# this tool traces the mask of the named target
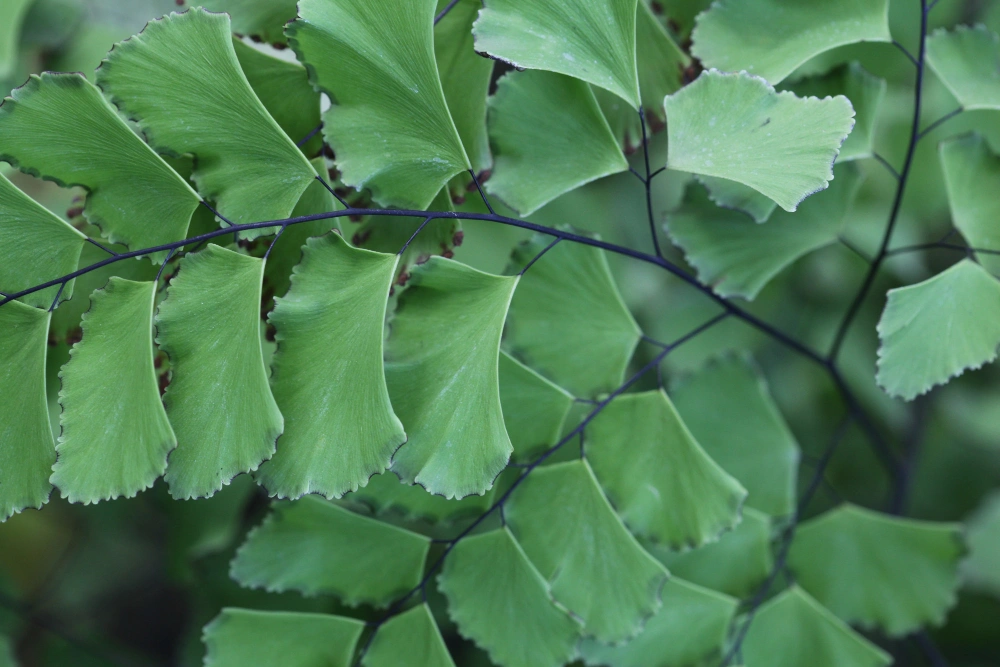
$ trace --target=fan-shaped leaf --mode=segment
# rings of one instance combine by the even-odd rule
[[[595,474],[618,513],[634,534],[675,548],[696,547],[716,539],[739,522],[741,505],[747,494],[741,485],[718,466],[697,443],[680,418],[666,394],[660,391],[618,396],[588,425],[585,452]]]
[[[668,165],[671,169],[724,178],[749,186],[770,198],[787,211],[793,211],[804,198],[827,187],[833,177],[832,166],[845,139],[852,130],[854,113],[849,100],[841,96],[826,99],[800,98],[789,92],[777,93],[765,80],[744,73],[728,74],[708,69],[694,83],[665,98],[669,137]]]
[[[696,269],[701,281],[712,286],[717,293],[726,297],[740,296],[751,301],[781,271],[806,254],[836,242],[863,181],[860,171],[853,165],[840,165],[833,170],[836,176],[829,189],[805,201],[795,214],[782,211],[775,213],[767,224],[758,225],[738,212],[724,210],[712,205],[698,188],[690,188],[687,200],[680,210],[667,216],[666,228],[673,241],[684,250],[686,258]]]
[[[588,464],[581,460],[538,468],[510,498],[505,509],[508,524],[527,555],[543,577],[551,584],[554,598],[583,621],[585,634],[605,643],[616,643],[632,638],[641,632],[645,620],[660,608],[660,590],[668,575],[665,569],[639,545],[617,517],[601,490]]]
[[[286,218],[317,175],[310,164],[256,97],[241,69],[233,46],[229,17],[197,8],[150,22],[142,33],[116,45],[97,73],[98,84],[128,116],[135,118],[143,132],[155,149],[174,154],[191,153],[197,157],[193,178],[204,198],[216,201],[219,212],[236,224]],[[267,229],[245,234],[249,239],[266,233]]]
[[[941,625],[947,611],[956,602],[958,579],[958,562],[965,552],[959,525],[925,522],[883,515],[851,505],[844,505],[799,526],[789,556],[789,563],[798,583],[821,603],[847,622],[870,628],[879,627],[892,636],[904,636],[927,624]]]
[[[242,35],[252,35],[270,43],[283,43],[285,39],[283,32],[285,25],[296,17],[296,0],[199,0],[199,4],[212,11],[228,13],[231,17],[232,31]]]
[[[564,74],[596,85],[618,95],[637,110],[640,104],[636,57],[636,0],[599,0],[583,3],[566,0],[537,0],[527,3],[516,0],[487,0],[473,28],[477,52],[484,52],[521,68],[544,70]]]
[[[880,342],[877,379],[880,385],[891,395],[910,400],[939,384],[943,384],[968,369],[975,369],[995,359],[1000,341],[1000,283],[980,266],[970,260],[963,260],[945,271],[921,283],[889,291],[887,303],[878,326]]]
[[[391,408],[382,362],[383,330],[387,300],[398,257],[351,247],[338,233],[307,240],[301,263],[296,267],[288,295],[278,299],[270,319],[277,331],[278,350],[273,361],[273,391],[286,423],[274,457],[262,465],[256,479],[274,496],[295,498],[311,492],[334,498],[365,485],[370,477],[387,469],[397,448],[406,441],[406,434]]]
[[[343,501],[356,502],[380,515],[400,516],[409,521],[425,521],[433,524],[450,522],[477,517],[487,510],[492,503],[496,491],[496,487],[484,495],[474,495],[459,499],[450,499],[430,493],[420,486],[404,483],[391,471],[372,477],[366,486],[344,497]]]
[[[282,612],[267,612],[245,609],[225,608],[204,630],[203,639],[207,649],[205,667],[244,667],[249,664],[258,667],[350,667],[355,647],[365,627],[364,621],[323,614]]]
[[[666,583],[662,592],[664,607],[647,621],[643,632],[632,641],[620,646],[609,646],[587,638],[581,643],[580,650],[586,664],[613,667],[667,667],[675,665],[688,665],[705,664],[707,659],[721,653],[728,628],[736,611],[738,601],[733,598],[675,578]]]
[[[676,575],[696,584],[740,598],[747,598],[769,574],[773,566],[773,559],[771,551],[771,526],[768,516],[748,507],[744,507],[741,521],[733,530],[722,535],[718,541],[684,553],[670,552],[663,548],[654,548],[650,551]]]
[[[156,317],[159,345],[170,356],[172,364],[171,382],[164,397],[167,413],[177,436],[178,448],[171,454],[166,479],[173,497],[183,499],[212,495],[237,474],[254,470],[275,452],[275,440],[282,432],[283,420],[268,387],[268,374],[262,356],[259,312],[264,261],[209,244],[203,251],[185,256]]]
[[[500,394],[506,428],[514,448],[514,458],[520,461],[528,461],[558,441],[575,397],[516,360],[505,352],[501,352],[499,363]]]
[[[728,71],[744,70],[776,84],[813,57],[838,46],[864,41],[892,42],[888,20],[889,0],[809,0],[793,2],[786,0],[721,0],[699,15],[693,33],[693,54],[708,67]]]
[[[523,215],[528,215],[560,195],[601,177],[627,170],[628,164],[589,86],[584,82],[559,74],[541,71],[511,72],[499,80],[497,92],[490,100],[490,134],[496,153],[494,173],[486,184],[487,191],[498,196]]]
[[[507,529],[498,530],[467,538],[458,543],[445,562],[438,585],[448,600],[449,615],[458,626],[461,633],[489,652],[494,662],[505,667],[560,667],[573,658],[577,639],[581,630],[580,623],[552,600],[548,584],[531,564],[518,543]]]
[[[1000,200],[995,195],[1000,187],[1000,156],[993,153],[980,135],[974,134],[940,143],[940,158],[949,200],[953,224],[972,247],[989,250],[1000,250]],[[994,274],[1000,273],[1000,257],[987,253],[977,253],[977,260]]]
[[[184,238],[200,198],[189,185],[134,133],[95,87],[80,74],[46,74],[32,76],[24,86],[13,91],[0,108],[0,158],[11,162],[23,170],[67,186],[80,185],[88,190],[84,213],[87,219],[98,226],[111,241],[135,248],[150,247]]]
[[[451,498],[486,492],[506,465],[512,449],[503,421],[498,384],[499,343],[507,310],[518,279],[487,274],[454,261],[434,257],[414,271],[409,287],[400,297],[386,349],[386,375],[393,406],[408,433],[408,441],[394,456],[392,469],[405,481],[422,485],[429,491]]]
[[[1000,109],[1000,76],[997,71],[1000,66],[1000,36],[981,25],[976,27],[959,26],[951,32],[940,28],[928,37],[926,45],[926,55],[927,63],[965,110],[984,109]]]
[[[328,93],[335,104],[324,115],[324,134],[335,152],[345,184],[370,190],[378,203],[423,210],[452,177],[471,166],[447,106],[435,60],[433,22],[437,0],[301,0],[299,10],[301,18],[286,30],[292,47],[309,69],[313,84]]]
[[[56,455],[47,406],[45,378],[49,313],[12,300],[0,307],[0,443],[4,443],[0,450],[0,522],[26,508],[40,508],[48,499],[51,487],[48,480]]]
[[[131,497],[151,486],[167,467],[167,456],[177,443],[161,402],[157,374],[153,362],[153,314],[157,283],[139,282],[113,277],[105,288],[94,292],[91,298],[91,309],[82,320],[83,339],[72,348],[70,360],[60,374],[62,385],[60,393],[62,432],[57,446],[58,458],[50,481],[72,502],[92,503],[121,496]]]
[[[30,198],[0,174],[0,292],[12,294],[73,272],[77,268],[86,236]],[[50,308],[60,287],[54,286],[20,298],[23,303],[40,308]],[[74,281],[69,281],[62,291],[60,299],[71,299]]]
[[[777,207],[776,203],[771,199],[748,186],[738,182],[716,177],[700,175],[695,178],[704,186],[708,193],[708,198],[719,207],[743,213],[751,217],[755,222],[760,223],[766,222]]]
[[[577,396],[592,397],[613,391],[620,385],[627,365],[642,335],[638,326],[622,300],[602,251],[581,244],[561,243],[545,254],[524,276],[511,304],[506,345],[514,354]],[[549,239],[540,235],[514,250],[512,261],[513,269],[519,269],[526,265],[548,244]]]
[[[969,548],[969,557],[962,563],[961,574],[966,587],[987,592],[1000,598],[1000,492],[990,496],[967,522],[966,538]]]
[[[778,667],[882,667],[892,664],[892,657],[854,631],[796,585],[789,589],[760,607],[748,631],[742,652],[748,667],[759,665]]]
[[[430,609],[424,604],[392,618],[377,631],[369,649],[360,663],[367,667],[396,667],[400,665],[411,665],[415,667],[455,667],[453,663]]]
[[[0,7],[0,80],[11,74],[16,65],[21,29],[23,20],[33,0],[5,0]]]
[[[376,520],[358,515],[325,500],[310,496],[294,502],[275,504],[273,511],[261,526],[252,531],[237,552],[231,567],[231,576],[243,586],[263,588],[271,592],[297,591],[306,595],[333,594],[349,605],[369,604],[383,608],[419,583],[430,544],[429,538]]]
[[[720,466],[738,479],[749,491],[746,505],[775,516],[789,515],[795,507],[796,478],[799,459],[799,447],[772,398],[763,377],[748,359],[739,357],[725,357],[710,363],[672,388],[672,394],[677,408],[691,432],[705,450]]]

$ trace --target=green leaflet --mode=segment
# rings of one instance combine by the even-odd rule
[[[765,80],[744,73],[728,74],[708,69],[693,83],[665,99],[669,145],[667,165],[672,169],[733,180],[751,187],[770,198],[787,211],[795,211],[799,203],[811,194],[826,188],[833,177],[832,166],[845,139],[852,130],[854,113],[849,100],[841,96],[826,99],[800,98],[789,92],[778,93]]]
[[[12,74],[17,61],[22,21],[33,0],[5,0],[0,7],[0,81]]]
[[[666,570],[640,546],[619,519],[603,494],[587,461],[578,460],[537,468],[511,497],[504,510],[508,524],[531,561],[551,586],[554,598],[584,622],[584,634],[605,643],[617,643],[634,637],[642,631],[644,622],[660,608],[660,590],[668,576]]]
[[[892,657],[854,631],[796,585],[759,607],[741,650],[747,666],[792,667],[882,667],[892,664]]]
[[[635,639],[621,646],[609,646],[587,638],[581,643],[580,652],[587,665],[615,667],[667,667],[677,665],[706,664],[711,658],[719,656],[738,603],[736,599],[675,578],[666,583],[662,592],[664,607],[647,621],[642,633]]]
[[[11,162],[26,172],[41,176],[65,186],[80,185],[88,190],[84,212],[87,219],[100,227],[109,240],[135,248],[150,247],[182,239],[186,236],[192,215],[199,203],[199,197],[185,181],[133,132],[96,88],[81,75],[44,73],[40,76],[32,76],[24,86],[13,91],[0,108],[0,158]]]
[[[166,477],[172,497],[186,499],[211,495],[238,474],[254,470],[275,452],[275,440],[283,430],[283,420],[268,387],[268,373],[262,357],[259,314],[264,261],[209,244],[203,251],[185,256],[157,315],[158,345],[171,357],[172,369],[171,382],[164,397],[167,413],[177,436],[178,448],[171,454]]]
[[[283,31],[286,23],[296,18],[296,0],[201,0],[197,3],[214,12],[227,12],[231,17],[232,29],[235,33],[260,37],[263,41],[271,43],[285,43]]]
[[[978,133],[942,142],[939,146],[941,162],[953,223],[971,247],[992,250],[1000,250],[1000,231],[997,224],[1000,219],[1000,201],[995,195],[1000,187],[1000,157],[992,152],[983,138]],[[977,260],[994,275],[1000,272],[1000,256],[984,253],[977,253]]]
[[[888,394],[910,400],[970,369],[976,369],[995,359],[1000,341],[1000,283],[975,262],[965,259],[934,277],[920,283],[889,291],[887,304],[878,325],[879,344],[877,381]]]
[[[693,33],[693,53],[706,67],[729,71],[744,70],[776,84],[813,57],[838,46],[864,41],[891,42],[888,18],[889,0],[808,0],[792,2],[785,0],[720,0],[699,16]]]
[[[57,446],[58,458],[50,480],[70,502],[92,503],[122,496],[131,497],[151,486],[167,467],[167,456],[177,443],[160,399],[157,374],[153,364],[153,314],[157,282],[133,282],[113,276],[104,289],[95,291],[91,297],[91,309],[82,319],[83,339],[72,347],[70,359],[61,372],[62,387],[60,393],[62,432]]]
[[[928,37],[926,45],[926,57],[927,63],[965,110],[984,109],[1000,109],[1000,80],[997,76],[997,70],[1000,65],[1000,36],[980,24],[974,27],[958,26],[951,32],[940,28]]]
[[[504,352],[500,352],[499,375],[500,395],[505,425],[514,449],[514,459],[521,462],[527,462],[558,442],[570,410],[574,402],[573,396]]]
[[[628,164],[589,86],[582,81],[545,71],[510,72],[499,81],[496,95],[490,98],[490,136],[496,152],[494,173],[484,187],[523,215],[529,215],[562,194],[602,177],[628,170]]]
[[[77,269],[86,236],[27,196],[0,173],[0,292],[12,294],[73,272]],[[54,286],[20,298],[27,305],[48,309],[52,304],[60,287]],[[69,281],[62,292],[61,300],[71,299],[75,281]]]
[[[725,470],[736,477],[748,490],[747,505],[770,515],[785,516],[795,509],[796,480],[799,460],[799,446],[771,396],[762,374],[748,358],[733,356],[716,359],[671,388],[677,408],[691,432],[708,454]],[[726,419],[719,419],[719,415],[727,415]]]
[[[307,64],[313,84],[329,94],[334,104],[324,115],[324,136],[335,151],[345,184],[370,189],[375,200],[385,206],[396,206],[424,210],[453,176],[471,167],[456,126],[450,115],[435,60],[433,22],[437,0],[301,0],[299,10],[301,18],[287,28],[288,37],[300,60]]]
[[[499,345],[505,316],[519,278],[490,275],[453,261],[435,257],[415,269],[408,289],[400,296],[387,345],[385,371],[393,407],[406,429],[409,441],[394,455],[392,469],[407,483],[421,484],[427,491],[450,498],[485,493],[508,462],[512,447],[504,425],[498,386]]]
[[[692,436],[663,390],[617,396],[587,427],[585,443],[586,456],[611,503],[634,534],[673,548],[694,548],[717,539],[721,533],[733,528],[740,521],[740,509],[748,492],[709,457]]]
[[[354,619],[315,613],[269,612],[245,609],[225,608],[204,630],[203,639],[207,649],[205,667],[315,667],[350,667],[355,647],[365,627],[364,622]]]
[[[821,603],[848,623],[885,630],[890,636],[902,637],[928,624],[941,625],[947,612],[957,601],[958,563],[965,553],[960,525],[926,522],[884,515],[851,505],[843,505],[799,526],[789,556],[789,563],[798,583]]]
[[[378,607],[385,607],[419,583],[430,544],[429,538],[352,512],[322,499],[310,496],[294,502],[276,503],[264,523],[249,533],[245,542],[238,550],[231,566],[231,577],[243,586],[264,589],[270,592],[297,591],[305,595],[335,595],[348,605],[369,604]]]
[[[799,97],[823,97],[831,95],[843,95],[850,100],[855,111],[855,126],[845,141],[837,158],[838,163],[853,160],[871,157],[879,111],[887,89],[886,81],[869,73],[857,61],[836,68],[824,76],[802,80],[788,87]]]
[[[474,170],[480,172],[490,168],[492,160],[486,126],[487,100],[493,67],[493,61],[476,54],[472,31],[472,25],[482,6],[480,0],[460,0],[434,28],[434,41],[435,57],[447,106]],[[440,12],[449,4],[450,0],[437,0],[436,12]]]
[[[774,277],[794,262],[813,251],[836,242],[863,181],[862,173],[855,165],[845,164],[834,167],[835,177],[829,188],[806,200],[795,213],[777,211],[766,224],[758,225],[739,212],[729,211],[713,206],[700,188],[690,188],[684,205],[678,211],[668,215],[665,227],[671,238],[685,253],[686,259],[697,271],[700,280],[722,296],[753,300]]]
[[[0,444],[0,515],[1,522],[26,508],[39,508],[48,500],[51,488],[48,478],[56,458],[46,399],[45,372],[50,313],[12,300],[0,307]]]
[[[205,198],[216,202],[220,214],[237,224],[287,218],[306,188],[313,182],[317,173],[256,97],[241,69],[234,50],[228,16],[196,8],[150,22],[142,33],[116,45],[97,72],[97,82],[119,108],[135,119],[152,146],[161,151],[176,154],[192,153],[197,159],[192,178]],[[266,229],[244,233],[247,239],[267,233]]]
[[[487,510],[492,503],[497,487],[483,495],[473,495],[460,499],[447,499],[442,496],[429,493],[423,487],[402,482],[392,471],[371,477],[366,486],[344,497],[343,501],[359,503],[363,507],[369,509],[379,516],[396,516],[410,522],[426,521],[432,524],[449,523],[465,519],[474,519]]]
[[[777,207],[776,203],[771,199],[748,186],[738,182],[711,176],[698,175],[695,179],[704,186],[708,193],[708,198],[719,207],[743,213],[751,217],[754,222],[761,223],[766,222]]]
[[[524,276],[511,304],[505,347],[522,360],[577,396],[591,398],[613,391],[621,384],[626,368],[643,333],[623,302],[602,250],[576,243],[563,242],[551,249]],[[548,237],[538,235],[514,249],[511,268],[520,270],[551,242]],[[580,363],[581,358],[589,360],[585,365]]]
[[[968,558],[962,563],[961,572],[964,587],[989,593],[996,597],[1000,597],[1000,530],[1000,494],[994,492],[967,521],[966,539],[969,549]]]
[[[268,113],[292,141],[299,142],[321,124],[320,104],[320,94],[312,88],[307,71],[302,65],[271,56],[234,38],[233,47],[241,68],[255,94]],[[322,148],[322,138],[317,134],[300,148],[307,155],[314,155]],[[296,15],[293,5],[291,15]],[[317,169],[317,173],[322,174],[324,170]]]
[[[768,516],[749,507],[744,507],[741,522],[731,531],[721,535],[718,541],[683,553],[672,552],[654,546],[650,551],[675,575],[699,585],[743,599],[749,598],[770,573],[773,566],[773,559],[771,551],[771,524]]]
[[[439,587],[447,598],[449,615],[458,626],[460,633],[488,651],[492,660],[503,667],[560,667],[573,658],[577,640],[581,630],[580,623],[552,600],[549,585],[532,565],[522,549],[507,528],[468,537],[458,543],[445,562],[439,580]]]
[[[637,110],[640,104],[639,85],[636,63],[636,0],[597,0],[581,3],[570,0],[536,0],[529,2],[514,0],[487,0],[473,28],[476,50],[508,62],[519,68],[543,70],[559,73],[594,84],[619,96]]]
[[[422,604],[394,617],[379,628],[361,662],[364,667],[397,667],[401,665],[416,667],[455,667],[435,621],[427,605]]]
[[[370,477],[387,469],[397,448],[407,440],[402,425],[393,412],[382,367],[383,329],[389,289],[399,257],[353,248],[336,232],[306,241],[302,261],[295,269],[287,296],[278,299],[269,320],[275,326],[278,349],[273,362],[272,390],[286,423],[274,457],[262,465],[256,477],[271,495],[290,499],[314,492],[333,499],[365,485]]]

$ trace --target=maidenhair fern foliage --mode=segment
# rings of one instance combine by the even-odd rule
[[[229,575],[243,587],[328,598],[330,613],[225,607],[203,630],[209,667],[445,667],[451,665],[665,667],[700,665],[872,667],[893,662],[886,643],[944,623],[963,577],[997,592],[998,504],[984,505],[965,537],[959,524],[903,518],[911,445],[900,419],[882,421],[884,393],[909,401],[995,358],[1000,340],[1000,157],[980,133],[940,142],[940,169],[957,238],[908,250],[958,247],[967,256],[924,280],[917,270],[880,278],[882,264],[907,250],[892,243],[919,143],[931,129],[920,111],[925,78],[937,77],[962,110],[1000,111],[1000,38],[983,25],[931,30],[927,0],[896,2],[921,26],[915,37],[893,35],[887,0],[717,0],[691,20],[677,4],[637,0],[208,0],[155,20],[110,50],[95,72],[34,74],[0,105],[0,161],[86,195],[68,223],[0,175],[0,519],[43,506],[53,493],[84,505],[138,494],[162,479],[177,501],[211,497],[243,474],[275,501],[233,556]],[[864,281],[845,310],[793,313],[783,321],[817,320],[823,329],[783,329],[754,301],[799,261],[843,243],[875,188],[894,190],[887,226],[867,218]],[[887,82],[839,55],[865,48],[916,66],[915,119],[895,168],[876,151]],[[558,208],[567,195],[632,171],[648,226],[620,245],[579,228],[584,209]],[[818,514],[812,504],[842,440],[855,429],[887,469],[892,502],[840,500]],[[667,274],[702,301],[698,311],[679,298],[621,288],[644,271]],[[26,1],[0,4],[0,78],[7,75]],[[500,244],[509,237],[506,265],[465,262],[461,246]],[[48,371],[50,344],[80,324],[79,333],[57,376]],[[782,407],[829,415],[827,431],[790,427]],[[853,332],[880,347],[860,365],[841,354]],[[778,353],[803,363],[769,384],[762,369]],[[654,300],[668,326],[637,316],[636,299]],[[678,356],[709,339],[717,344],[692,365]],[[887,292],[878,325],[857,315]],[[756,360],[747,335],[776,343]],[[658,187],[670,181],[675,205],[665,207]],[[522,236],[487,235],[501,225]]]

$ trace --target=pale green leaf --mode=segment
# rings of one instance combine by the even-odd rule
[[[487,651],[494,662],[505,667],[560,667],[573,658],[581,624],[552,600],[549,585],[532,565],[522,549],[507,528],[466,538],[457,544],[445,562],[439,581],[439,588],[447,598],[449,615],[458,626],[460,633]]]
[[[270,115],[292,141],[299,142],[321,124],[320,106],[320,94],[314,90],[309,81],[307,70],[297,62],[290,62],[267,54],[239,40],[234,40],[233,46],[241,68],[255,94]],[[322,138],[317,134],[300,148],[307,155],[315,155],[322,146]],[[291,12],[294,17],[294,4]]]
[[[425,521],[433,524],[448,523],[480,516],[492,503],[496,488],[483,495],[473,495],[460,499],[450,499],[430,493],[420,486],[408,484],[401,481],[392,471],[371,477],[367,485],[348,495],[342,499],[347,502],[355,502],[381,516],[398,516],[409,522]]]
[[[397,667],[401,665],[412,667],[455,667],[432,614],[427,605],[423,604],[392,618],[379,628],[361,662],[364,667]]]
[[[5,0],[0,5],[0,81],[13,73],[18,55],[22,22],[33,0]]]
[[[962,563],[961,570],[964,587],[989,593],[996,597],[1000,597],[1000,493],[994,493],[985,500],[980,508],[967,520],[966,538],[969,549],[968,558]]]
[[[525,463],[553,445],[558,441],[575,398],[563,389],[516,360],[505,352],[501,352],[499,363],[500,396],[506,428],[514,448],[514,459]]]
[[[991,151],[983,137],[977,134],[973,134],[943,142],[939,146],[941,162],[953,223],[971,247],[988,250],[1000,250],[1000,198],[995,196],[1000,189],[1000,157]],[[976,253],[978,261],[995,275],[1000,272],[1000,257],[987,253]]]
[[[231,577],[244,586],[264,589],[270,592],[296,591],[306,595],[335,595],[348,605],[368,604],[383,608],[419,584],[430,543],[428,538],[374,519],[361,516],[320,498],[309,496],[297,501],[276,503],[272,512],[259,527],[250,532],[244,544],[238,549],[231,566]]]
[[[58,458],[50,480],[70,502],[92,503],[121,496],[131,497],[151,486],[167,467],[167,456],[177,443],[161,402],[157,374],[153,362],[153,319],[156,282],[135,282],[113,276],[104,289],[95,291],[91,297],[91,309],[82,318],[82,340],[72,347],[70,359],[61,372],[62,387],[59,396],[62,409],[60,420],[62,430],[57,446]]]
[[[204,630],[203,639],[206,646],[205,667],[318,667],[351,667],[355,647],[365,627],[364,622],[354,619],[315,613],[268,612],[245,609],[226,608]]]
[[[686,260],[697,270],[699,279],[721,296],[753,300],[774,277],[798,259],[837,240],[863,181],[860,170],[853,165],[845,164],[834,168],[835,178],[828,189],[806,200],[795,213],[777,211],[766,224],[756,224],[741,213],[718,208],[712,205],[698,188],[690,188],[684,206],[667,216],[666,228],[671,238],[685,253]]]
[[[743,213],[751,217],[754,222],[761,223],[766,222],[777,207],[776,202],[748,186],[738,182],[718,177],[700,175],[695,178],[703,185],[708,192],[708,198],[719,207]]]
[[[505,508],[508,525],[537,570],[551,585],[554,598],[584,622],[584,634],[606,643],[622,642],[639,634],[646,620],[660,608],[660,590],[668,576],[666,570],[640,546],[615,514],[586,461],[578,460],[537,469],[510,498]]]
[[[973,27],[959,26],[950,32],[943,29],[937,30],[927,38],[926,57],[927,63],[965,110],[984,109],[1000,109],[1000,36],[982,25]]]
[[[179,445],[171,455],[166,476],[172,497],[184,499],[211,495],[238,474],[254,470],[275,452],[275,440],[282,432],[283,420],[268,387],[268,373],[263,360],[260,332],[260,311],[263,261],[209,244],[203,251],[185,256],[156,317],[159,346],[171,357],[171,382],[163,399]]]
[[[613,667],[671,667],[683,665],[706,664],[709,658],[719,656],[738,603],[735,599],[673,577],[662,589],[663,607],[647,621],[644,629],[638,637],[621,646],[609,646],[587,638],[581,643],[580,652],[586,664]]]
[[[798,97],[787,91],[778,93],[765,80],[745,73],[725,74],[716,70],[707,70],[693,83],[665,99],[669,144],[667,164],[671,169],[732,180],[751,187],[770,198],[787,211],[795,211],[799,203],[808,196],[827,187],[833,176],[832,167],[842,144],[852,129],[854,112],[848,99],[842,96],[823,99]]]
[[[86,236],[33,200],[15,186],[0,172],[0,292],[12,294],[73,272],[77,269]],[[58,285],[21,297],[22,303],[41,308],[49,308],[59,290]],[[69,281],[62,291],[61,300],[71,299],[75,281]]]
[[[499,343],[507,310],[518,279],[484,273],[453,261],[434,257],[414,271],[408,288],[400,297],[396,313],[390,322],[385,371],[393,406],[405,428],[409,439],[395,455],[392,468],[403,480],[449,498],[485,493],[508,462],[512,447],[503,422],[498,383]]]
[[[401,424],[393,412],[383,372],[383,328],[387,300],[398,257],[351,247],[337,232],[306,241],[302,261],[295,269],[287,296],[278,299],[269,320],[275,326],[278,349],[274,357],[272,384],[275,399],[285,419],[285,431],[278,441],[275,456],[261,466],[256,478],[272,495],[284,498],[319,493],[333,499],[365,485],[370,477],[387,469],[397,448],[407,440]]]
[[[594,472],[619,515],[634,534],[674,548],[694,548],[717,539],[722,532],[732,529],[739,522],[741,506],[748,492],[708,456],[692,436],[663,390],[618,396],[590,423],[585,434],[585,452]]]
[[[665,549],[653,547],[651,551],[673,574],[696,584],[740,598],[748,598],[769,575],[773,566],[773,559],[771,551],[771,524],[768,516],[749,507],[744,507],[741,521],[733,530],[722,535],[718,541],[683,553],[669,552]]]
[[[0,443],[4,443],[0,450],[0,522],[27,508],[40,508],[48,500],[51,488],[49,477],[56,455],[47,406],[45,378],[49,313],[13,300],[0,307]]]
[[[493,67],[493,61],[476,53],[472,31],[472,25],[482,6],[480,0],[460,0],[434,28],[434,40],[435,56],[447,105],[474,171],[481,172],[490,168],[492,160],[486,126],[487,100]],[[443,11],[451,0],[437,0],[437,12]]]
[[[562,194],[602,177],[628,170],[628,164],[589,86],[582,81],[559,74],[542,71],[510,72],[498,82],[497,92],[490,100],[490,136],[496,153],[494,171],[485,188],[523,215],[529,215]]]
[[[929,624],[940,625],[957,599],[958,563],[965,551],[960,525],[919,521],[881,514],[852,505],[843,505],[801,525],[798,529],[789,556],[789,565],[799,584],[822,604],[847,622],[871,629],[880,629],[895,637],[905,636]]]
[[[249,85],[234,51],[228,16],[195,8],[150,22],[140,34],[116,45],[97,72],[97,82],[119,108],[135,119],[154,149],[173,154],[193,154],[196,158],[193,179],[204,198],[214,201],[220,214],[236,224],[287,218],[305,190],[317,177],[313,167],[265,109]],[[246,233],[247,238],[259,237],[266,229]]]
[[[583,3],[566,0],[536,0],[529,2],[514,0],[487,0],[473,28],[477,52],[484,52],[518,67],[559,73],[594,84],[619,96],[637,110],[640,104],[639,85],[636,63],[636,0],[599,0]]]
[[[881,343],[878,353],[878,383],[891,395],[910,400],[970,369],[976,369],[995,359],[1000,341],[1000,283],[975,262],[965,259],[934,277],[923,282],[889,291],[887,304],[878,325],[878,332]]]
[[[0,158],[11,162],[25,171],[67,186],[80,185],[88,190],[84,212],[87,220],[98,226],[111,241],[137,249],[172,242],[185,237],[200,198],[185,181],[130,129],[96,87],[79,74],[44,74],[32,77],[0,105]]]
[[[869,73],[857,61],[837,68],[823,76],[803,80],[790,85],[789,89],[801,97],[819,97],[842,95],[850,100],[855,111],[855,127],[845,141],[837,158],[838,163],[853,160],[871,157],[879,112],[887,87],[886,81]]]
[[[577,396],[591,398],[610,392],[620,386],[624,373],[642,333],[621,298],[603,251],[581,244],[562,242],[546,253],[524,276],[511,304],[505,347],[528,364]],[[512,267],[519,270],[534,258],[551,240],[547,237],[539,235],[513,250]]]
[[[892,657],[857,633],[797,586],[793,586],[760,607],[748,632],[741,651],[747,666],[792,667],[884,667],[893,663]]]
[[[889,0],[720,0],[698,16],[693,34],[693,53],[706,67],[729,71],[746,71],[776,84],[813,57],[838,46],[864,41],[892,42],[888,18]]]
[[[799,459],[799,446],[770,394],[764,378],[748,358],[736,356],[718,358],[676,384],[671,392],[678,410],[693,434],[704,449],[720,466],[739,480],[748,490],[747,505],[768,514],[782,516],[790,514],[795,508],[796,481]]]
[[[239,34],[256,36],[269,43],[283,43],[285,39],[283,32],[285,24],[296,17],[296,0],[199,0],[199,4],[212,11],[228,13],[231,17],[232,31]]]
[[[324,116],[324,135],[335,152],[345,185],[370,189],[375,200],[381,204],[424,210],[453,176],[471,167],[456,126],[450,115],[435,60],[433,22],[437,0],[301,0],[299,10],[301,18],[286,30],[291,44],[301,60],[307,64],[313,84],[328,93],[334,103]]]

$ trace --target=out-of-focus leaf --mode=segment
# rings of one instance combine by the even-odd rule
[[[270,43],[285,43],[284,25],[296,17],[296,0],[199,0],[199,4],[212,11],[229,13],[231,19],[232,29],[235,33],[254,36]]]
[[[708,198],[719,207],[743,213],[751,217],[755,222],[760,223],[766,222],[777,207],[776,203],[771,199],[748,186],[738,182],[718,177],[700,175],[696,178],[705,188],[708,192]]]
[[[928,37],[926,59],[930,67],[959,102],[964,110],[985,109],[1000,109],[1000,79],[997,75],[997,69],[1000,64],[1000,36],[982,25],[973,27],[959,26],[951,31],[939,29]]]
[[[22,23],[27,11],[33,0],[5,0],[0,6],[0,81],[12,73],[16,65]]]
[[[962,563],[961,572],[964,585],[969,588],[987,592],[1000,599],[1000,494],[995,493],[986,499],[982,505],[967,521],[966,539],[969,547],[969,557]]]
[[[513,446],[515,459],[526,462],[557,442],[575,398],[563,389],[516,360],[505,352],[501,352],[499,363],[500,394],[505,424]]]
[[[484,495],[473,495],[460,499],[448,499],[443,496],[430,493],[421,486],[408,484],[400,480],[392,471],[371,477],[367,485],[345,496],[343,500],[349,502],[356,502],[370,509],[377,515],[392,515],[401,517],[408,521],[425,521],[433,524],[454,522],[459,520],[478,517],[491,505],[495,488]]]
[[[1000,189],[1000,157],[992,152],[981,135],[972,134],[940,143],[939,147],[941,162],[953,223],[972,248],[1000,251],[1000,198],[995,196]],[[987,253],[976,253],[977,260],[994,275],[1000,273],[1000,256]]]
[[[397,667],[401,665],[411,665],[415,667],[455,667],[429,607],[425,603],[392,618],[379,628],[361,662],[364,667]]]

